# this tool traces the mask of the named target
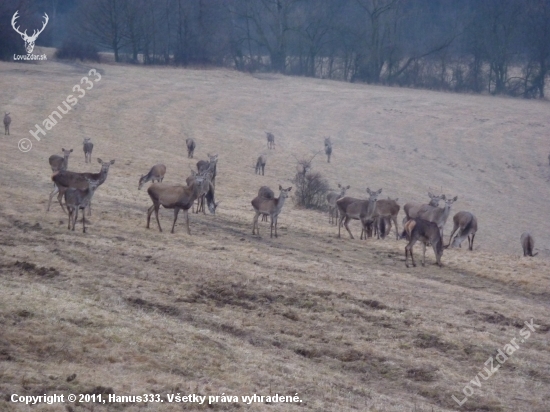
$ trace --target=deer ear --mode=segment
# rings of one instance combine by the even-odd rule
[[[346,188],[346,189],[350,189],[350,185],[349,184]]]
[[[382,193],[382,189],[383,188],[379,189],[376,193],[378,194]]]
[[[281,185],[279,185],[279,190],[283,190],[283,189]]]
[[[400,199],[398,198],[396,198],[395,201],[396,202]]]
[[[110,163],[111,165],[115,163],[115,159],[114,159],[110,161]]]
[[[103,161],[99,158],[97,158],[99,164],[100,162],[102,165]]]
[[[338,188],[341,188],[342,187],[340,183],[338,184]]]
[[[73,149],[71,149],[70,152],[73,152]]]
[[[366,191],[370,196],[371,192],[370,188],[367,188]]]
[[[453,200],[454,201],[452,202],[457,201],[458,197],[456,195]]]
[[[431,198],[435,197],[434,196],[431,192],[428,192],[428,196]]]
[[[292,187],[290,187],[286,190],[291,191]]]

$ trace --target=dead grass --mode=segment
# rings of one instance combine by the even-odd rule
[[[533,318],[540,327],[460,409],[472,411],[547,411],[550,400],[550,354],[548,349],[550,274],[546,206],[550,169],[547,163],[547,102],[437,93],[276,76],[265,79],[224,70],[207,71],[98,65],[103,79],[28,153],[18,152],[16,142],[60,104],[91,67],[80,64],[67,65],[48,61],[43,64],[0,64],[5,102],[0,110],[12,111],[12,136],[1,138],[3,193],[0,210],[0,411],[32,410],[6,401],[6,394],[115,393],[119,395],[191,393],[206,395],[299,394],[302,404],[254,404],[253,410],[372,411],[451,411],[459,408],[450,395],[462,399],[462,388],[484,368],[484,362],[517,335],[524,322]],[[330,165],[316,158],[313,166],[332,182],[352,185],[351,196],[363,196],[366,186],[400,199],[400,203],[425,200],[427,189],[459,196],[453,210],[468,210],[477,215],[480,228],[473,253],[463,249],[445,251],[441,270],[429,249],[426,267],[404,268],[404,242],[338,239],[325,214],[285,207],[279,221],[279,239],[268,238],[268,225],[262,224],[262,239],[251,235],[251,201],[260,185],[288,185],[295,172],[294,161],[319,149],[330,134],[335,146]],[[175,234],[145,229],[145,213],[150,204],[146,191],[137,191],[138,177],[158,161],[167,164],[166,183],[182,183],[197,160],[206,158],[206,152],[219,153],[216,200],[224,200],[215,216],[192,215],[190,237],[180,219]],[[63,147],[76,149],[69,161],[71,170],[99,171],[98,163],[83,164],[82,137],[92,137],[95,158],[116,159],[105,184],[97,192],[87,234],[69,232],[58,204],[44,213],[51,185],[48,157]],[[519,235],[526,229],[534,234],[539,255],[531,259],[520,257]],[[139,410],[138,404],[81,405],[72,410]],[[254,161],[261,152],[269,153],[265,177],[254,175]],[[148,404],[151,410],[208,409],[191,404]],[[197,140],[196,160],[186,159],[186,137]],[[275,133],[277,149],[267,151],[264,131]],[[219,404],[213,410],[249,409],[245,404]],[[173,212],[162,210],[161,222],[168,231]],[[61,411],[65,406],[39,405],[33,411]]]

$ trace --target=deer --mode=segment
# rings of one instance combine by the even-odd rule
[[[195,151],[196,145],[195,140],[192,138],[187,138],[186,140],[186,144],[188,152],[188,158],[193,158],[194,154],[194,149]]]
[[[202,160],[201,160],[196,164],[198,173],[203,174],[210,170],[212,171],[212,177],[211,181],[215,188],[215,182],[217,166],[218,154],[212,155],[211,156],[209,152],[207,155],[209,159],[208,161]]]
[[[94,144],[92,143],[90,138],[84,138],[83,145],[83,149],[85,156],[85,163],[91,163],[91,158]]]
[[[267,161],[267,157],[264,155],[260,155],[257,159],[255,169],[255,174],[262,174],[262,176],[264,175],[265,167]]]
[[[162,182],[166,171],[166,166],[163,164],[155,164],[146,175],[141,175],[138,185],[138,191],[142,188],[144,184],[150,181],[154,184],[155,180],[158,182]]]
[[[404,226],[404,230],[408,233],[409,242],[405,248],[405,263],[407,268],[409,267],[408,262],[408,255],[410,254],[413,266],[416,267],[413,254],[413,245],[419,240],[422,242],[423,250],[422,266],[425,266],[425,257],[426,247],[429,243],[432,245],[436,259],[436,264],[440,267],[442,266],[441,259],[443,252],[443,241],[437,224],[420,218],[415,218],[407,221]]]
[[[464,239],[468,238],[469,250],[472,251],[473,247],[474,238],[478,228],[477,219],[472,213],[464,211],[460,211],[454,215],[453,220],[454,225],[449,239],[449,243],[444,247],[447,248],[451,245],[451,241],[455,232],[460,229],[456,236],[452,242],[452,247],[460,247]]]
[[[273,191],[267,186],[263,186],[259,189],[258,193],[258,197],[269,200],[270,199],[275,199],[275,195]],[[267,219],[269,215],[268,213],[264,213],[266,214],[262,214],[262,222],[267,222]]]
[[[373,221],[375,234],[377,235],[377,239],[380,239],[381,234],[383,239],[386,234],[391,228],[391,222],[394,222],[396,234],[396,240],[399,240],[399,236],[397,220],[397,216],[400,210],[400,206],[397,202],[399,198],[393,199],[389,197],[386,199],[377,200],[375,210],[373,214]]]
[[[103,184],[107,177],[110,166],[115,163],[115,159],[108,162],[103,162],[99,157],[97,162],[101,164],[101,169],[99,173],[80,173],[68,171],[65,170],[54,173],[51,178],[55,185],[54,190],[50,193],[47,211],[49,211],[52,199],[55,194],[58,193],[58,200],[64,212],[65,210],[62,199],[66,190],[72,187],[84,190],[88,188],[88,183],[85,179],[100,180],[100,185]],[[91,216],[91,202],[88,202],[88,216]]]
[[[445,195],[435,195],[428,191],[428,195],[430,198],[430,202],[427,204],[423,204],[416,202],[410,202],[405,204],[403,208],[405,215],[403,219],[403,225],[409,220],[418,217],[420,212],[423,211],[429,207],[438,207],[440,200],[445,200]],[[405,230],[402,231],[401,238],[405,238],[407,235]]]
[[[88,184],[88,188],[84,189],[74,188],[69,188],[64,192],[64,197],[68,213],[68,229],[71,230],[71,222],[72,224],[72,229],[74,232],[79,210],[80,209],[84,210],[90,203],[94,193],[101,183],[101,180],[93,180],[86,177],[85,179]],[[83,224],[83,233],[86,233],[84,211],[82,220]]]
[[[10,135],[9,126],[10,128],[11,121],[10,112],[5,112],[5,115],[3,121],[5,129],[5,135]]]
[[[55,155],[51,155],[49,158],[49,163],[51,167],[52,172],[55,172],[53,173],[64,170],[63,171],[67,169],[69,156],[73,151],[73,149],[67,150],[63,148],[62,147],[63,156]]]
[[[382,188],[375,192],[367,188],[366,190],[369,195],[369,199],[365,200],[359,200],[354,198],[346,197],[340,199],[336,202],[340,215],[340,219],[338,227],[338,238],[340,238],[340,230],[343,222],[343,224],[353,240],[354,238],[348,226],[348,224],[351,219],[360,220],[363,228],[366,232],[367,221],[372,218],[376,205],[377,199],[382,190]]]
[[[29,36],[27,35],[26,30],[23,33],[19,30],[20,26],[16,27],[16,20],[19,18],[18,11],[16,11],[12,18],[11,23],[13,28],[22,38],[25,42],[25,47],[28,54],[32,53],[35,46],[35,42],[38,36],[45,28],[49,20],[48,16],[45,12],[43,17],[44,19],[43,25],[41,29],[37,31],[37,29],[33,30],[33,35]]]
[[[427,207],[420,211],[418,217],[428,221],[436,223],[440,229],[441,238],[443,239],[443,230],[446,222],[450,213],[451,208],[452,204],[459,198],[456,196],[451,199],[445,199],[445,205],[443,208],[439,207]]]
[[[325,153],[327,156],[327,163],[330,163],[330,159],[332,152],[332,145],[330,137],[327,137],[324,139]]]
[[[186,220],[187,231],[190,236],[189,217],[188,211],[192,206],[199,195],[201,185],[205,177],[198,174],[193,173],[193,180],[190,186],[176,185],[166,185],[162,183],[153,183],[147,190],[153,204],[147,211],[147,223],[146,228],[150,229],[150,217],[154,210],[160,233],[162,230],[158,216],[158,212],[161,205],[165,208],[174,210],[174,219],[171,233],[173,234],[179,211],[183,210]]]
[[[346,186],[342,186],[339,182],[337,187],[341,190],[339,193],[332,191],[327,194],[327,201],[329,209],[329,224],[337,224],[339,216],[338,215],[338,209],[336,204],[337,200],[338,200],[344,197],[347,190],[350,189],[350,185]]]
[[[271,232],[270,237],[273,238],[273,229],[275,229],[275,237],[278,238],[277,229],[278,215],[280,214],[286,199],[288,197],[292,187],[285,189],[279,184],[279,189],[280,193],[278,198],[269,199],[259,196],[255,197],[251,202],[252,205],[255,211],[255,215],[253,219],[253,225],[252,234],[255,235],[255,228],[259,237],[259,231],[258,218],[260,214],[269,215],[271,220],[270,227]]]
[[[211,214],[215,214],[216,207],[222,202],[215,202],[215,189],[211,181],[212,177],[212,172],[209,168],[207,171],[201,174],[204,178],[200,186],[200,190],[199,194],[197,198],[197,207],[195,213],[199,213],[202,209],[204,215],[206,214],[205,209],[205,200]],[[190,187],[193,182],[194,178],[194,173],[186,179],[186,184]]]
[[[267,148],[270,149],[275,149],[275,139],[274,135],[270,132],[266,132],[267,142]]]
[[[520,241],[523,249],[523,253],[524,257],[527,256],[532,257],[537,256],[538,252],[533,254],[534,246],[535,242],[533,237],[529,232],[525,232],[521,234]]]

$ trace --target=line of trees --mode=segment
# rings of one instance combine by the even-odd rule
[[[116,61],[144,64],[207,65],[231,66],[243,71],[272,71],[287,74],[372,83],[481,93],[504,94],[528,97],[544,97],[550,64],[550,0],[216,0],[5,0],[0,10],[0,57],[6,42],[14,41],[11,33],[4,38],[4,33],[17,4],[23,4],[39,13],[38,6],[47,7],[51,4],[67,11],[61,20],[64,34],[40,37],[39,41],[71,41],[112,51]]]

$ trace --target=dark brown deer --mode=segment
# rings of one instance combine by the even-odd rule
[[[292,188],[292,186],[284,190],[280,184],[279,187],[280,193],[278,198],[268,199],[258,196],[253,199],[251,203],[255,211],[255,215],[253,219],[253,226],[252,235],[256,234],[255,230],[257,227],[257,234],[260,235],[259,231],[258,218],[260,214],[269,214],[271,221],[270,226],[271,232],[270,237],[273,238],[273,229],[275,229],[275,237],[278,237],[277,230],[278,215],[280,214],[283,206]]]
[[[351,219],[360,220],[362,224],[362,228],[366,231],[367,222],[371,219],[375,209],[378,196],[382,192],[382,188],[375,192],[374,192],[367,188],[366,190],[369,195],[369,199],[357,201],[355,198],[345,197],[337,201],[337,205],[340,213],[340,220],[338,226],[339,231],[338,236],[340,239],[340,230],[343,223],[352,240],[354,238],[348,226],[348,224]]]
[[[9,112],[5,112],[5,115],[3,121],[5,129],[5,135],[10,135],[9,126],[10,128],[11,120],[10,114]]]
[[[432,246],[436,257],[436,264],[442,267],[441,260],[443,252],[443,242],[440,233],[439,228],[436,223],[427,221],[419,218],[409,220],[405,223],[404,228],[410,241],[405,248],[406,266],[408,269],[408,255],[410,254],[413,266],[416,267],[413,254],[413,245],[419,240],[422,242],[423,248],[422,266],[425,266],[425,257],[426,247],[429,242]]]
[[[208,170],[212,171],[212,184],[215,186],[216,173],[217,169],[218,154],[213,155],[208,154],[206,155],[209,157],[209,161],[201,160],[196,164],[198,173],[201,174],[205,174]]]
[[[63,149],[62,147],[63,156],[55,155],[51,155],[49,158],[49,163],[51,167],[52,172],[57,172],[62,170],[66,170],[68,166],[68,162],[69,156],[73,151],[73,149],[67,150]]]
[[[174,209],[174,219],[171,233],[174,233],[175,224],[180,210],[183,210],[186,220],[187,231],[190,236],[189,217],[188,211],[192,206],[199,195],[202,182],[206,177],[198,175],[194,175],[194,180],[190,186],[176,185],[165,185],[162,183],[153,183],[147,190],[153,204],[148,210],[147,215],[147,224],[146,228],[150,228],[150,217],[154,210],[160,233],[162,230],[158,216],[158,212],[161,205],[167,209]]]
[[[194,149],[195,151],[196,145],[195,140],[192,138],[187,138],[186,140],[186,144],[188,152],[188,158],[193,158],[194,154]]]
[[[85,155],[85,163],[91,163],[91,158],[94,144],[92,143],[90,138],[84,138],[83,146],[83,150]]]
[[[336,202],[340,199],[344,197],[346,192],[350,188],[350,184],[346,187],[338,183],[338,188],[341,189],[339,193],[333,191],[327,194],[327,201],[329,209],[329,224],[337,224],[339,216],[338,215],[338,208]]]
[[[267,148],[270,149],[275,149],[275,138],[273,134],[269,132],[266,132],[267,142]]]
[[[138,190],[140,190],[146,182],[150,181],[154,184],[155,180],[158,182],[162,182],[166,171],[166,166],[163,164],[155,164],[146,175],[141,175],[138,185]]]
[[[258,193],[258,197],[268,200],[273,199],[275,199],[275,195],[273,191],[267,186],[263,186],[259,189]],[[263,214],[262,215],[262,222],[267,222],[267,217],[268,219],[269,214],[265,213]]]
[[[460,247],[464,239],[468,238],[469,250],[472,251],[473,247],[474,238],[478,228],[477,219],[472,213],[464,211],[460,211],[454,215],[453,220],[454,225],[450,236],[449,243],[446,248],[450,245],[454,234],[459,228],[460,230],[452,242],[452,247]]]
[[[373,221],[375,233],[378,240],[381,235],[383,239],[391,228],[391,221],[395,226],[396,236],[396,240],[399,240],[399,234],[398,230],[397,217],[400,210],[400,206],[397,202],[399,198],[393,199],[389,198],[383,199],[377,201],[375,210],[373,214]]]
[[[68,212],[68,229],[71,230],[71,222],[72,224],[72,229],[74,232],[79,210],[80,209],[84,210],[89,205],[97,187],[101,184],[99,180],[93,180],[86,178],[85,179],[88,184],[88,188],[86,189],[68,188],[65,192],[64,197]],[[83,233],[86,233],[85,222],[85,214],[83,210],[83,216],[82,220],[83,224]]]
[[[261,171],[262,176],[264,175],[265,167],[267,159],[268,158],[264,155],[260,155],[257,160],[255,168],[255,173],[259,175]]]
[[[537,256],[538,252],[533,254],[534,247],[535,243],[533,236],[528,232],[523,232],[520,238],[520,240],[523,250],[523,255],[526,256],[532,257]]]
[[[327,163],[330,163],[330,159],[332,152],[332,145],[330,137],[328,137],[324,139],[325,153],[327,156]]]

